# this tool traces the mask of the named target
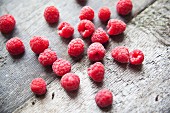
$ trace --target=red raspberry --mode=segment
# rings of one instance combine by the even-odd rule
[[[65,22],[64,22],[60,23],[60,25],[58,27],[58,33],[61,37],[65,38],[69,38],[73,35],[74,31],[74,27],[72,27],[69,23]]]
[[[94,11],[91,7],[87,6],[85,6],[81,9],[79,17],[81,21],[82,20],[86,19],[89,20],[93,20],[94,16]]]
[[[99,61],[103,59],[105,55],[105,49],[102,44],[101,44],[97,42],[93,43],[89,46],[89,47],[87,51],[87,53],[89,60],[94,61]]]
[[[77,90],[79,88],[80,80],[79,76],[75,75],[77,74],[72,73],[68,73],[64,75],[61,79],[61,85],[66,91],[70,91]]]
[[[133,50],[133,51],[129,53],[130,57],[130,63],[135,65],[139,65],[142,64],[142,63],[144,59],[144,55],[142,51],[137,49],[135,50]]]
[[[116,9],[118,13],[122,15],[126,15],[130,13],[132,11],[133,5],[131,0],[119,0],[116,6]]]
[[[30,42],[30,46],[33,52],[37,54],[39,54],[43,52],[44,50],[48,48],[49,44],[49,42],[47,38],[40,36],[35,36],[31,38]]]
[[[129,52],[128,48],[121,46],[119,46],[117,47],[112,50],[111,54],[114,59],[115,60],[122,63],[128,63],[129,61]]]
[[[88,68],[88,75],[96,82],[102,82],[104,78],[105,68],[104,70],[104,66],[101,62],[97,62],[95,63]]]
[[[11,39],[7,41],[6,46],[6,48],[11,55],[18,55],[24,52],[25,50],[25,48],[23,42],[21,41],[22,40],[17,37],[13,37],[15,38],[11,38]]]
[[[86,38],[92,35],[95,29],[95,27],[93,23],[91,21],[87,20],[83,20],[79,22],[81,23],[78,24],[78,30],[81,35],[85,38]]]
[[[99,9],[98,16],[101,21],[106,21],[110,19],[111,12],[109,8],[107,7],[102,7]]]
[[[65,74],[70,72],[71,70],[71,63],[69,61],[59,58],[61,59],[58,59],[54,62],[52,66],[53,72],[59,76],[63,76]]]
[[[57,55],[56,52],[55,52],[50,49],[45,49],[44,52],[39,55],[38,59],[40,63],[44,66],[52,65],[57,59]]]
[[[95,97],[96,104],[100,107],[102,108],[107,107],[112,104],[113,100],[113,96],[111,91],[107,89],[103,89],[99,91],[98,91]]]
[[[78,38],[76,39],[74,39],[69,43],[68,48],[68,54],[72,56],[76,57],[80,55],[84,52],[84,41],[82,39]]]
[[[118,35],[124,32],[126,28],[126,24],[122,21],[117,19],[110,19],[108,22],[107,29],[107,33],[110,35]]]
[[[59,16],[59,12],[58,9],[54,6],[50,6],[46,8],[44,12],[44,16],[47,22],[51,24],[54,23],[58,22],[60,14]]]
[[[30,85],[32,92],[38,95],[42,95],[46,93],[47,89],[46,91],[46,82],[41,78],[36,78],[34,79],[33,79]]]
[[[16,22],[13,16],[9,14],[7,14],[0,17],[0,31],[3,33],[8,33],[12,32],[15,26]]]
[[[109,39],[109,37],[106,33],[102,28],[98,28],[93,34],[91,38],[92,42],[98,42],[102,44],[106,43]]]

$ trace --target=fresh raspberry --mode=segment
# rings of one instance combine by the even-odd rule
[[[38,58],[39,62],[44,66],[52,65],[57,59],[57,55],[56,52],[55,52],[50,49],[45,49],[44,52],[40,53],[39,57]]]
[[[69,61],[59,58],[61,59],[58,59],[54,62],[52,66],[53,72],[59,76],[63,76],[65,74],[70,72],[71,70],[71,63]]]
[[[144,59],[144,55],[142,51],[137,49],[133,50],[133,51],[129,53],[130,59],[130,63],[135,65],[139,65],[142,64],[142,63]]]
[[[126,15],[130,13],[132,11],[133,5],[131,0],[119,0],[116,6],[116,8],[117,12],[121,15]]]
[[[85,6],[81,9],[79,17],[81,21],[82,20],[86,19],[89,20],[93,20],[94,16],[94,11],[91,7],[87,6]]]
[[[104,66],[101,62],[97,62],[95,63],[88,68],[88,75],[96,82],[102,82],[104,78],[105,68],[104,70]]]
[[[93,43],[89,46],[89,47],[87,51],[87,53],[89,60],[94,61],[99,61],[103,59],[105,55],[105,49],[102,44],[101,44],[97,42]]]
[[[92,42],[98,42],[102,44],[106,43],[109,39],[109,37],[106,33],[102,28],[98,28],[93,34],[91,38]]]
[[[102,108],[107,107],[112,104],[113,100],[113,96],[111,91],[107,89],[103,89],[99,91],[98,91],[95,97],[96,104],[100,107]]]
[[[68,54],[72,56],[76,57],[80,55],[84,52],[84,41],[82,39],[78,38],[76,39],[74,39],[69,43],[68,48]]]
[[[32,92],[38,95],[42,95],[46,93],[47,89],[46,88],[46,83],[44,79],[40,78],[37,78],[33,79],[30,85]]]
[[[110,19],[108,22],[107,29],[107,33],[110,35],[118,35],[124,32],[126,28],[126,24],[122,21],[117,19]]]
[[[44,50],[48,48],[49,44],[49,42],[47,38],[40,36],[35,36],[31,38],[30,42],[30,46],[33,52],[37,54],[39,54],[43,52]]]
[[[66,91],[70,91],[77,90],[79,88],[80,80],[79,76],[75,75],[77,74],[72,73],[68,73],[64,75],[61,79],[61,85]]]
[[[22,40],[17,37],[13,37],[15,38],[11,38],[11,39],[7,41],[6,46],[6,48],[11,55],[18,55],[24,52],[25,50],[25,48],[23,42],[21,41]]]
[[[47,22],[51,24],[53,23],[57,23],[59,19],[59,15],[60,17],[58,9],[54,6],[50,6],[46,8],[44,12],[44,16]]]
[[[9,14],[7,14],[0,17],[0,31],[3,33],[8,33],[12,32],[15,27],[16,22],[13,16]]]
[[[128,63],[129,61],[129,52],[128,48],[127,48],[123,46],[119,46],[115,48],[114,48],[111,53],[111,54],[114,59],[115,60],[122,63]]]
[[[92,35],[95,29],[95,27],[93,23],[91,21],[87,20],[81,20],[79,24],[78,25],[78,30],[81,35],[85,38],[86,38]]]
[[[98,16],[101,21],[106,21],[110,19],[111,12],[109,8],[107,7],[102,7],[99,9]]]
[[[61,37],[65,38],[69,38],[73,35],[74,31],[74,27],[72,27],[69,23],[65,22],[64,22],[60,23],[60,25],[58,27],[58,33]]]

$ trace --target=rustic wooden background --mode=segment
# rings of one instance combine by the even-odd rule
[[[99,113],[103,112],[114,113],[144,113],[148,112],[161,113],[170,113],[170,0],[132,0],[134,5],[132,13],[129,15],[124,17],[117,15],[115,8],[117,0],[0,0],[0,15],[8,13],[13,15],[16,20],[16,27],[12,34],[5,35],[0,33],[0,113],[31,113]],[[56,32],[58,24],[52,25],[48,25],[44,19],[43,14],[45,8],[50,5],[54,5],[60,10],[60,18],[59,22],[66,21],[72,24],[75,28],[75,33],[73,38],[81,38],[76,28],[79,21],[78,17],[80,9],[84,6],[87,5],[91,6],[95,11],[95,17],[94,21],[96,28],[101,27],[106,28],[106,23],[101,23],[97,17],[98,9],[103,6],[108,6],[111,10],[112,13],[111,18],[117,18],[123,20],[128,24],[125,33],[118,36],[110,37],[109,43],[105,45],[107,52],[103,62],[105,66],[106,70],[105,78],[103,83],[97,84],[90,80],[87,74],[87,69],[91,63],[87,58],[86,51],[82,57],[74,59],[68,56],[67,51],[67,46],[70,40],[65,40],[59,37]],[[60,78],[53,73],[51,67],[42,67],[39,63],[35,54],[30,50],[29,43],[30,38],[35,35],[39,35],[46,36],[50,41],[50,48],[57,52],[58,57],[64,58],[68,60],[72,63],[72,71],[79,75],[81,80],[80,87],[78,91],[70,93],[64,91],[59,82]],[[117,63],[111,57],[110,52],[112,48],[122,45],[127,46],[131,50],[137,48],[142,50],[145,55],[145,60],[141,66],[136,66]],[[26,47],[26,52],[22,56],[14,57],[9,55],[5,48],[5,44],[7,40],[15,36],[20,37],[23,41]],[[94,97],[97,91],[103,88],[108,88],[114,93],[114,101],[112,107],[101,109],[95,104]],[[48,91],[45,96],[37,97],[30,91],[29,86],[32,79],[37,77],[41,77],[45,79],[48,85]],[[90,43],[90,39],[86,39],[86,49]]]

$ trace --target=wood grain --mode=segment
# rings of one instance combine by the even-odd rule
[[[134,100],[130,103],[136,102],[140,95],[135,94],[137,100],[132,99],[134,95],[128,93],[122,98],[123,93],[121,89],[124,87],[126,92],[132,92],[130,87],[136,87],[131,89],[136,90],[142,93],[141,91],[143,87],[138,88],[141,84],[135,85],[145,77],[149,82],[152,80],[149,75],[151,74],[150,67],[154,73],[153,75],[159,75],[156,69],[161,67],[164,76],[163,76],[160,81],[167,77],[168,71],[167,67],[170,66],[165,61],[169,57],[167,57],[169,50],[168,46],[162,45],[159,40],[167,40],[168,32],[161,29],[157,31],[162,31],[155,36],[156,29],[151,30],[145,26],[143,26],[141,18],[145,18],[146,14],[148,18],[147,23],[153,22],[152,18],[154,14],[147,14],[152,8],[149,9],[142,14],[142,17],[138,16],[138,19],[132,21],[129,25],[124,35],[113,37],[111,37],[110,42],[105,46],[108,51],[107,54],[103,62],[107,68],[106,69],[106,78],[103,84],[94,84],[87,76],[86,69],[90,64],[86,57],[86,51],[82,58],[73,59],[67,55],[67,45],[70,40],[64,40],[57,35],[56,29],[57,25],[48,25],[43,18],[43,12],[46,6],[55,5],[59,10],[61,14],[60,21],[58,22],[66,21],[72,24],[76,28],[79,21],[78,16],[80,9],[85,5],[91,6],[95,11],[95,18],[93,21],[96,27],[102,27],[105,29],[106,24],[100,22],[97,17],[97,11],[102,6],[108,6],[112,12],[111,18],[117,18],[121,19],[127,23],[135,16],[155,1],[156,0],[141,0],[139,1],[133,0],[134,5],[133,12],[129,15],[125,17],[118,16],[115,10],[116,0],[72,0],[53,0],[49,1],[43,0],[32,0],[28,1],[20,0],[15,1],[11,0],[2,0],[0,7],[0,15],[7,13],[14,15],[17,21],[17,24],[14,32],[8,35],[0,34],[0,73],[1,77],[0,82],[0,113],[6,113],[11,112],[24,103],[28,99],[33,96],[24,106],[23,112],[28,112],[28,109],[37,111],[41,106],[42,112],[46,109],[48,110],[44,112],[55,112],[59,111],[72,112],[79,108],[76,112],[89,112],[92,110],[95,112],[102,112],[94,103],[94,94],[100,89],[105,87],[112,90],[118,100],[116,100],[113,106],[110,110],[106,109],[107,112],[118,111],[122,108],[128,111],[124,102],[128,102],[130,99]],[[79,91],[72,94],[66,92],[60,87],[59,80],[49,67],[45,68],[40,65],[37,60],[37,56],[30,50],[29,43],[30,38],[35,35],[43,35],[50,39],[50,48],[57,52],[58,56],[69,60],[73,66],[72,72],[79,74],[81,78],[81,87]],[[118,45],[126,45],[131,49],[138,48],[149,54],[142,67],[134,67],[123,65],[113,62],[110,56],[109,50]],[[5,44],[8,39],[15,36],[21,37],[26,47],[26,52],[22,56],[16,57],[11,57],[5,49]],[[29,88],[29,84],[32,79],[37,77],[42,77],[50,84],[48,93],[46,97],[36,98],[34,97]],[[169,11],[167,4],[167,0],[161,0],[155,4],[161,7],[158,3],[162,3],[167,14]],[[158,19],[159,22],[166,22],[162,26],[167,26],[169,16],[164,21]],[[81,37],[76,29],[73,38],[79,38]],[[155,54],[158,55],[157,61],[150,62],[150,60],[156,58],[152,58]],[[130,109],[135,110],[135,104],[129,104]],[[87,38],[86,43],[86,49],[90,43],[90,42]],[[138,103],[139,106],[144,99],[143,96]],[[150,53],[151,48],[155,49],[154,53]],[[22,112],[21,108],[14,112]],[[150,37],[150,39],[143,39],[143,37]],[[160,87],[169,87],[164,84]],[[159,64],[155,68],[155,62]],[[144,81],[145,85],[148,83],[145,79]],[[54,97],[52,100],[52,94],[54,91]],[[160,63],[160,61],[164,56],[165,58]],[[67,104],[72,106],[66,108]],[[162,51],[162,56],[158,53]],[[155,92],[152,96],[157,96]],[[162,12],[161,9],[157,15]],[[150,26],[154,27],[156,23]],[[51,104],[57,105],[52,107]],[[154,8],[152,12],[156,12]],[[133,95],[129,97],[128,98],[127,95]],[[161,89],[160,92],[165,90]],[[161,24],[157,25],[161,27]],[[132,83],[134,78],[134,84]],[[152,98],[149,95],[148,98]],[[168,101],[166,105],[169,105]],[[147,104],[147,99],[145,101]],[[32,105],[35,104],[33,108]],[[159,102],[159,95],[158,100]]]
[[[85,55],[80,61],[73,65],[72,71],[79,75],[81,80],[81,85],[79,90],[75,92],[69,93],[63,90],[60,85],[60,79],[56,78],[48,87],[48,93],[43,97],[36,97],[34,96],[30,99],[22,106],[17,109],[14,113],[28,113],[34,111],[34,113],[50,113],[73,113],[101,113],[105,112],[112,113],[134,113],[138,112],[143,113],[147,112],[162,113],[169,113],[170,111],[170,70],[170,48],[168,43],[170,43],[167,39],[169,36],[169,31],[164,29],[158,29],[164,27],[168,29],[170,28],[169,23],[170,17],[169,13],[170,9],[170,4],[169,0],[158,0],[152,5],[135,18],[128,24],[126,32],[122,35],[116,36],[110,38],[110,42],[106,46],[107,52],[106,56],[103,61],[104,66],[105,64],[106,72],[104,82],[99,84],[94,83],[88,76],[86,71],[90,63]],[[137,66],[122,64],[113,61],[110,55],[110,50],[115,47],[121,45],[128,46],[130,50],[137,48],[142,50],[145,54],[145,60],[142,66]],[[101,109],[96,106],[94,99],[96,92],[103,88],[108,88],[113,92],[114,96],[114,101],[112,106],[105,109]],[[159,9],[164,9],[163,11]]]

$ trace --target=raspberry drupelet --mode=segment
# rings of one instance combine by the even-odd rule
[[[66,38],[70,38],[74,33],[74,27],[72,26],[67,22],[63,22],[59,24],[58,29],[58,33],[61,37]]]
[[[52,66],[53,72],[59,76],[63,76],[65,74],[70,72],[71,70],[71,63],[68,61],[60,58],[58,59],[54,62]]]
[[[40,78],[36,78],[34,79],[33,79],[30,85],[31,91],[36,94],[38,95],[42,95],[46,93],[47,89],[46,88],[46,83],[44,79]]]
[[[20,38],[16,37],[12,38],[11,39],[7,41],[6,46],[7,51],[12,55],[18,55],[24,53],[25,49],[24,45]]]
[[[107,28],[107,33],[110,35],[118,35],[124,32],[126,28],[126,24],[122,21],[117,19],[111,19],[108,21]]]
[[[105,31],[101,28],[98,28],[93,34],[91,38],[91,41],[94,42],[98,42],[102,44],[106,43],[107,41],[108,43],[109,37]]]
[[[116,6],[116,8],[117,12],[121,15],[126,15],[130,13],[132,11],[133,5],[131,0],[119,0]]]
[[[104,66],[101,62],[97,62],[91,65],[90,66],[88,69],[88,74],[92,79],[93,80],[96,82],[102,82],[104,78],[105,68],[104,70]]]
[[[60,83],[61,81],[61,86],[67,91],[73,91],[78,89],[79,88],[80,80],[79,76],[75,75],[77,74],[72,73],[68,73],[66,74],[62,77]]]
[[[106,21],[110,19],[111,13],[110,9],[107,7],[102,7],[99,9],[98,16],[101,21]]]
[[[39,54],[43,52],[44,50],[48,48],[49,44],[49,42],[47,38],[45,37],[39,36],[35,36],[31,38],[30,42],[30,46],[33,52],[37,54]]]
[[[95,31],[95,27],[93,23],[91,21],[87,20],[81,20],[79,24],[78,25],[78,30],[82,37],[85,38],[90,37],[93,33]]]
[[[142,51],[137,49],[133,50],[133,51],[129,53],[130,57],[130,63],[135,65],[139,65],[142,64],[142,63],[144,59],[144,55]]]
[[[94,61],[99,61],[103,59],[105,55],[105,51],[106,53],[104,46],[101,44],[97,42],[93,43],[92,43],[89,47],[87,51],[87,53],[89,60]]]
[[[112,104],[113,100],[113,96],[111,91],[107,89],[103,89],[99,91],[98,91],[95,97],[96,104],[100,107],[102,108],[107,107]]]
[[[59,15],[60,17],[58,9],[54,6],[50,6],[46,8],[44,12],[44,17],[46,21],[50,24],[57,23],[59,19]]]
[[[72,56],[76,57],[80,55],[84,52],[84,45],[85,45],[83,40],[79,38],[75,39],[71,40],[71,41],[68,45],[68,53],[71,57]]]
[[[128,63],[129,61],[129,51],[127,47],[121,46],[117,46],[119,47],[115,47],[112,51],[111,54],[114,59],[115,60],[121,63]]]
[[[3,33],[9,33],[13,31],[15,27],[16,22],[13,16],[9,14],[4,15],[0,16],[0,31]]]
[[[82,20],[86,19],[89,20],[93,20],[94,16],[94,11],[91,7],[87,6],[84,6],[81,10],[80,12],[79,19]]]
[[[38,61],[44,66],[48,66],[53,64],[57,59],[57,55],[56,52],[55,52],[50,49],[45,49],[44,52],[40,53],[39,58],[38,56]]]

